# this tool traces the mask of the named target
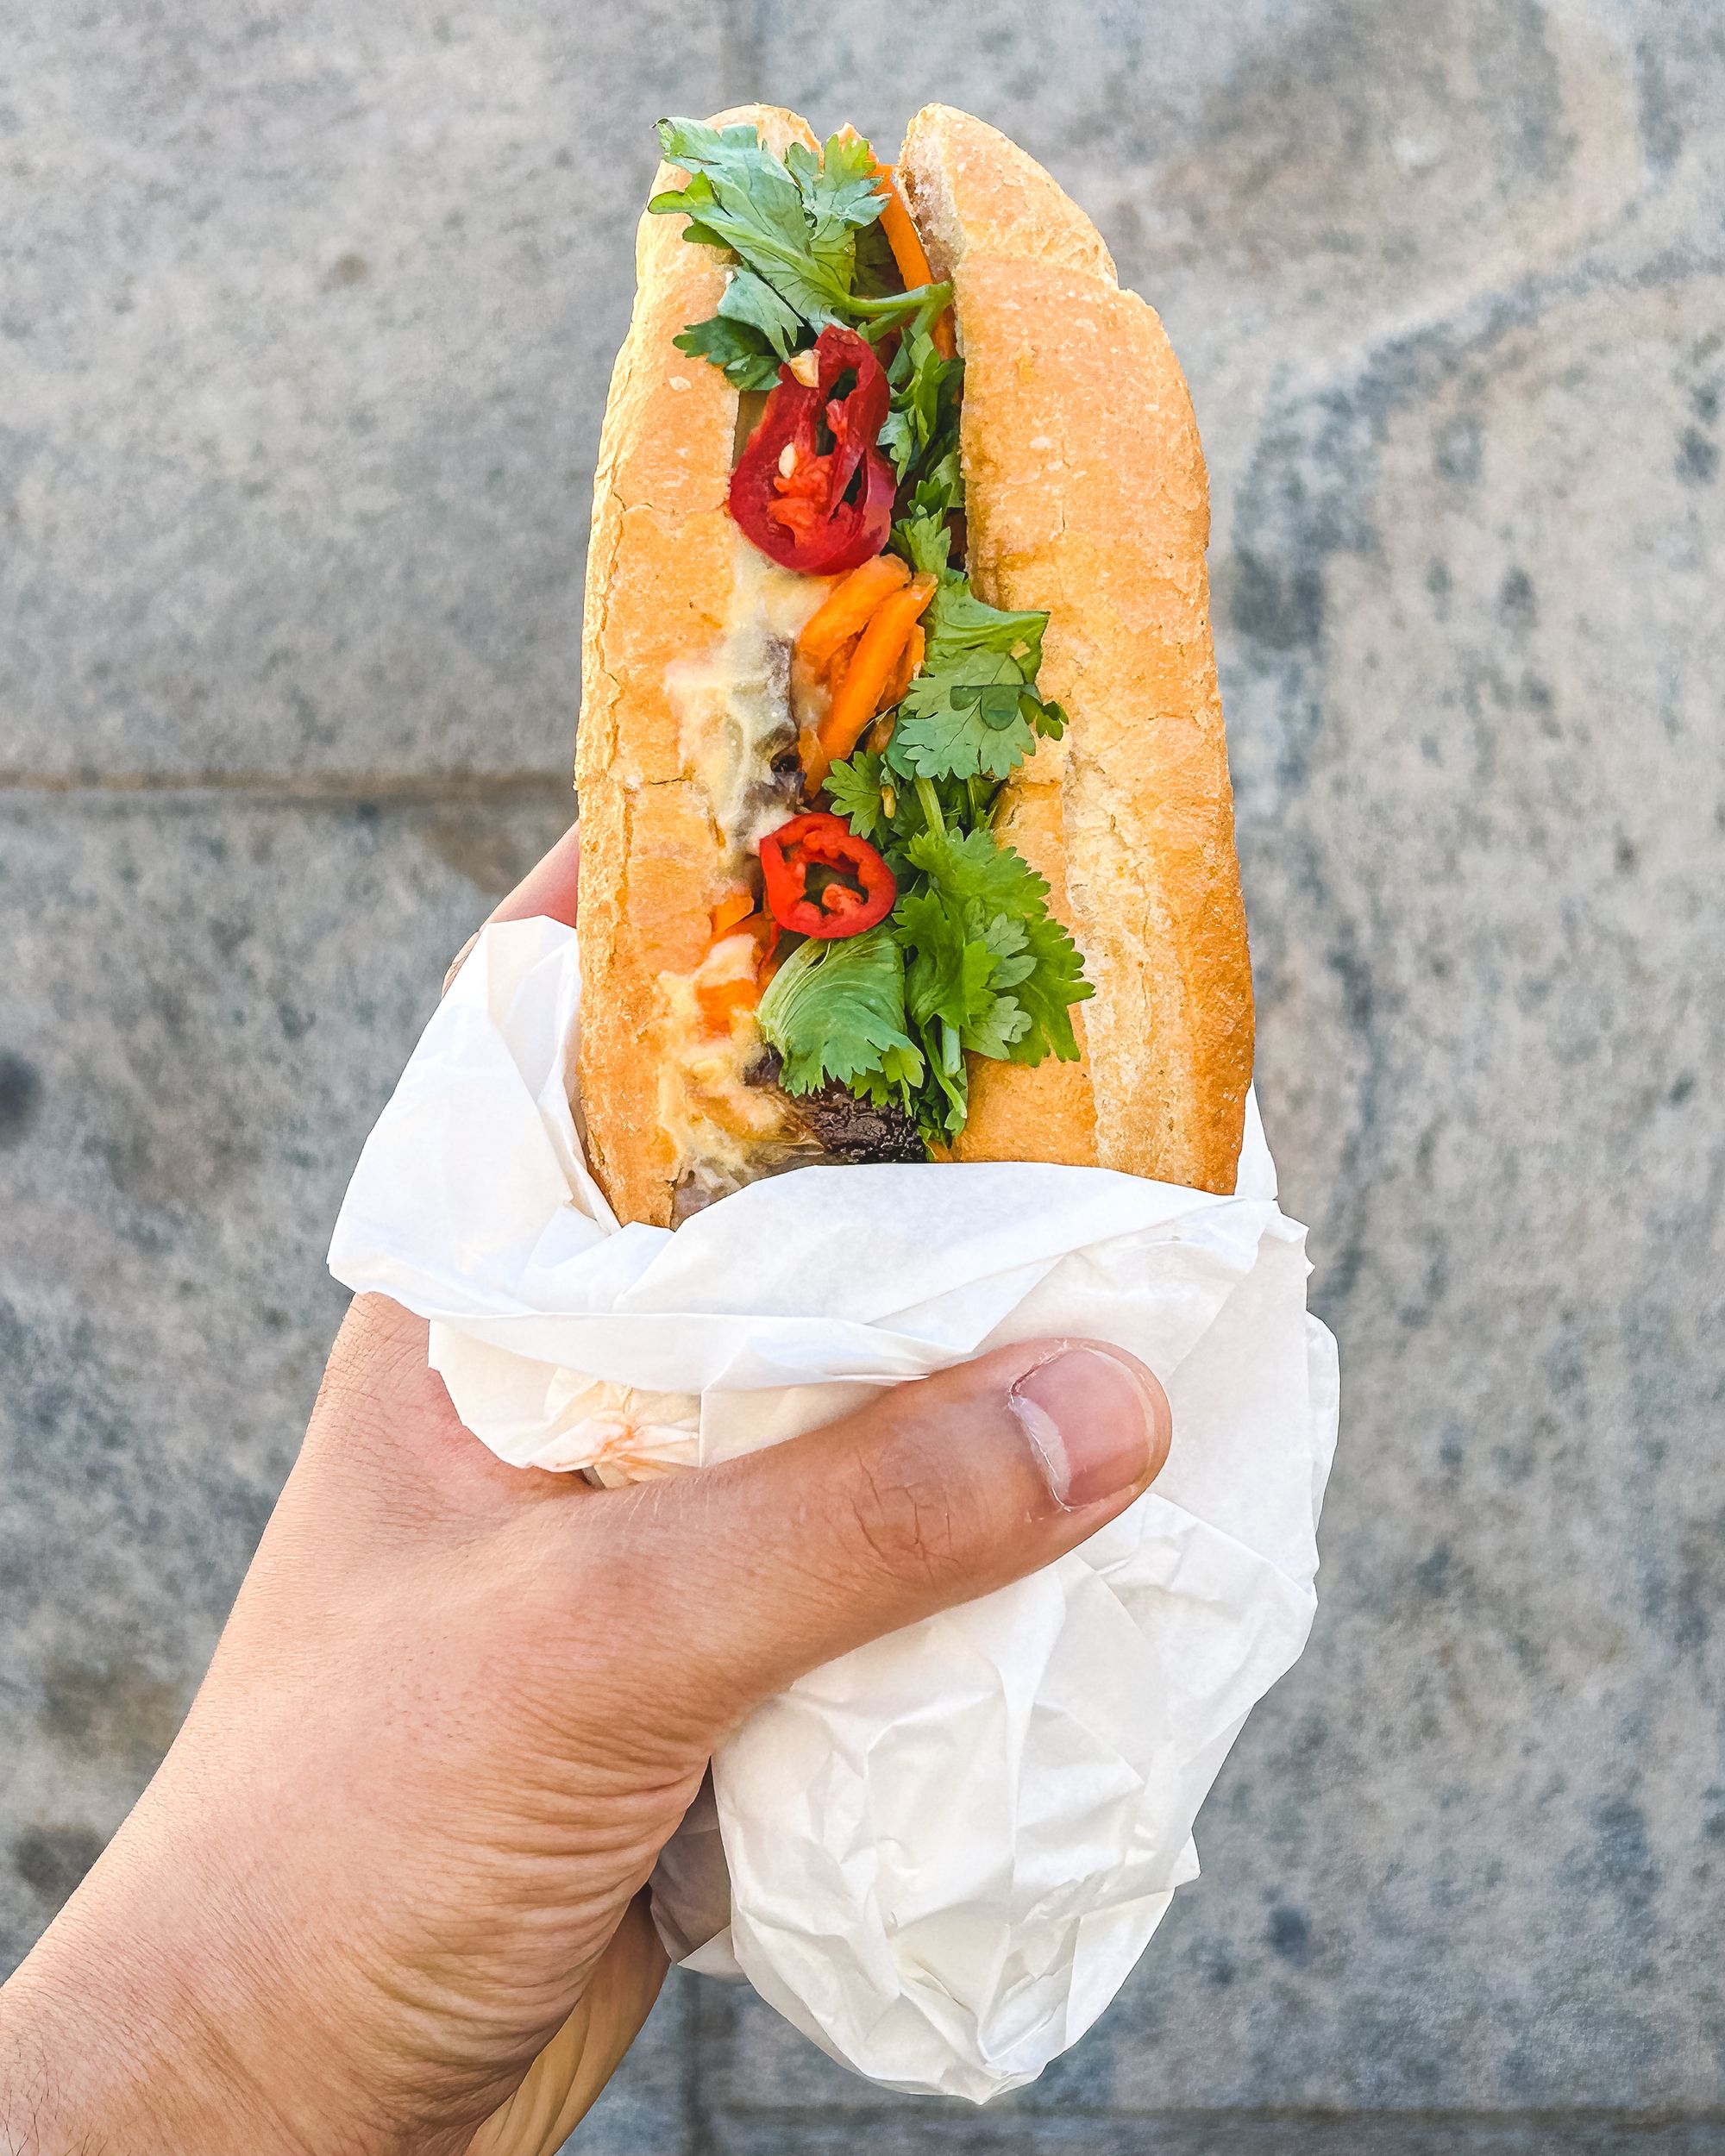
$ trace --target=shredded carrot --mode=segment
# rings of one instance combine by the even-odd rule
[[[753,975],[699,987],[696,995],[704,1017],[713,1031],[724,1032],[729,1030],[733,1012],[739,1009],[751,1009],[758,1002],[761,988]]]
[[[902,655],[920,616],[935,592],[936,579],[920,574],[879,605],[859,639],[845,674],[835,689],[828,714],[819,730],[819,744],[831,761],[848,755],[877,711],[884,693],[896,676]]]
[[[750,935],[756,943],[755,980],[757,992],[764,988],[779,962],[775,955],[781,934],[780,924],[764,908],[751,914],[740,923],[736,932]]]
[[[797,641],[795,658],[812,678],[826,673],[839,647],[859,632],[881,601],[908,581],[911,571],[897,555],[883,554],[871,558],[839,581],[805,625]]]
[[[799,749],[804,773],[806,791],[811,797],[824,786],[832,759],[823,745],[819,732],[812,728],[806,727],[800,731]]]
[[[882,694],[877,709],[884,711],[900,701],[923,661],[927,640],[919,622],[914,625],[900,655],[897,667]]]
[[[752,894],[746,887],[727,894],[712,912],[712,940],[718,941],[755,910],[755,901]]]
[[[935,282],[928,258],[896,180],[894,166],[876,164],[886,203],[879,219],[907,291]],[[932,327],[932,336],[937,349],[944,359],[954,356],[955,344],[950,309],[944,310]]]
[[[867,747],[876,754],[883,753],[888,743],[896,722],[896,706],[921,667],[925,649],[925,635],[919,623],[913,630],[899,661],[897,670],[882,695],[878,709],[880,713],[868,731]]]
[[[749,934],[757,944],[757,968],[766,956],[769,954],[778,941],[780,931],[779,924],[770,913],[762,909],[753,912],[738,924],[737,932]]]
[[[833,655],[826,668],[825,680],[829,689],[836,689],[849,665],[853,655],[861,634],[860,630],[846,638]]]

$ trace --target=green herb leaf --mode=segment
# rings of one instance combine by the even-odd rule
[[[894,915],[894,931],[906,951],[906,1005],[912,1018],[925,1030],[937,1020],[957,1035],[962,1049],[1001,1060],[1030,1028],[1030,1018],[1012,994],[1002,993],[1024,977],[1022,926],[1002,917],[999,924],[1012,948],[1001,951],[980,908],[973,904],[951,905],[945,894],[931,887],[908,897]],[[1012,978],[1002,980],[1003,969],[1011,969]]]
[[[917,567],[938,574],[939,584],[925,619],[928,638],[923,668],[902,700],[888,755],[893,769],[910,777],[1003,780],[1033,751],[1037,736],[1063,724],[1063,715],[1047,714],[1033,692],[1046,613],[998,610],[976,599],[964,577],[945,567],[950,535],[931,517],[917,516],[894,527],[894,541]]]
[[[885,204],[869,142],[852,132],[829,136],[819,160],[801,144],[792,145],[787,160],[819,236],[827,226],[856,229],[876,224]]]
[[[1006,654],[1014,661],[1024,682],[1033,682],[1040,665],[1042,636],[1049,617],[1045,612],[998,611],[976,598],[963,578],[944,577],[925,617],[928,629],[927,666],[938,671],[975,652]]]
[[[922,1077],[922,1058],[906,1026],[904,963],[898,946],[885,924],[855,937],[825,942],[809,939],[799,945],[776,973],[762,998],[757,1015],[762,1035],[782,1056],[781,1085],[792,1094],[809,1093],[832,1079],[852,1087],[872,1074],[887,1085],[915,1085]]]
[[[1076,1060],[1078,1052],[1069,1007],[1095,993],[1082,976],[1082,960],[1069,933],[1047,911],[1048,886],[1013,849],[1002,846],[985,830],[963,834],[925,832],[911,840],[906,852],[910,865],[927,876],[932,892],[969,936],[985,941],[998,963],[989,985],[997,994],[1006,990],[1028,1023],[1009,1034],[1003,1026],[994,1036],[1007,1060],[1035,1065],[1051,1050],[1062,1060]],[[994,1052],[973,1037],[975,1052]],[[973,1023],[973,1037],[984,1030]]]
[[[947,526],[935,516],[919,513],[894,526],[890,543],[917,572],[944,577],[950,573],[948,567],[952,536]]]
[[[917,479],[907,500],[913,520],[940,520],[963,505],[964,491],[958,451],[956,446],[934,462]]]
[[[892,822],[882,800],[882,782],[885,768],[881,755],[867,749],[857,749],[850,758],[831,765],[825,783],[833,812],[845,818],[856,835],[870,841],[890,830]]]
[[[764,279],[745,267],[730,277],[715,317],[756,328],[781,360],[789,358],[804,330],[800,318]]]
[[[658,123],[665,158],[689,171],[692,181],[684,190],[662,191],[648,205],[653,214],[686,213],[693,221],[684,237],[728,247],[768,284],[800,319],[816,328],[846,319],[854,264],[854,235],[850,225],[825,209],[812,217],[802,187],[784,164],[761,146],[754,128],[738,124],[718,130],[691,120],[672,119]]]
[[[1035,734],[1019,707],[1026,694],[1023,676],[1009,656],[985,652],[970,653],[946,672],[921,674],[913,680],[902,701],[887,754],[893,768],[913,778],[980,777],[1003,780],[1034,749]]]
[[[719,366],[734,387],[744,392],[769,389],[777,380],[780,362],[762,334],[750,325],[716,316],[679,334],[673,342],[679,348]]]
[[[926,330],[914,326],[904,337],[888,373],[893,389],[889,414],[881,436],[881,446],[892,455],[900,481],[941,435],[955,428],[963,371],[962,361],[942,358]]]

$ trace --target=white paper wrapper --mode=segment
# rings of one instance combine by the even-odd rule
[[[1314,1613],[1315,1524],[1338,1426],[1334,1342],[1305,1309],[1304,1230],[1283,1217],[1254,1106],[1235,1197],[1226,1199],[1099,1170],[1027,1164],[809,1169],[756,1184],[670,1232],[618,1223],[586,1170],[570,1104],[580,992],[574,932],[541,919],[489,927],[432,1020],[362,1155],[337,1225],[329,1263],[348,1286],[385,1292],[431,1320],[431,1355],[465,1423],[505,1460],[623,1480],[710,1463],[798,1434],[888,1384],[1018,1338],[1078,1333],[1126,1345],[1157,1371],[1174,1407],[1174,1447],[1154,1489],[1084,1546],[1037,1576],[843,1658],[762,1708],[715,1761],[710,1795],[668,1851],[655,1884],[662,1931],[693,1967],[746,1975],[762,1996],[831,2055],[884,2085],[982,2099],[1028,2081],[1085,2030],[1119,1989],[1180,1883],[1197,1875],[1192,1821],[1250,1708],[1299,1655]]]

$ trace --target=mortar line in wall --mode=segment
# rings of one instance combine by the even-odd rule
[[[566,768],[482,773],[432,772],[416,774],[350,773],[286,774],[261,772],[35,774],[0,768],[0,805],[9,798],[114,800],[210,796],[255,799],[279,805],[383,803],[446,805],[454,800],[504,801],[543,796],[552,788],[572,789],[572,774]]]
[[[1168,2130],[1216,2126],[1357,2127],[1364,2122],[1391,2128],[1510,2131],[1587,2129],[1649,2134],[1674,2130],[1725,2126],[1725,2110],[1716,2106],[1655,2105],[1644,2108],[1573,2106],[1527,2109],[1336,2107],[1285,2105],[1227,2105],[1169,2108],[1088,2103],[1064,2097],[1057,2108],[1019,2107],[1009,2114],[1015,2125],[1116,2122],[1151,2123]],[[726,2117],[789,2128],[847,2123],[861,2128],[893,2115],[865,2103],[779,2104],[747,2098],[723,2104]],[[969,2126],[969,2120],[919,2103],[906,2115],[934,2128]]]

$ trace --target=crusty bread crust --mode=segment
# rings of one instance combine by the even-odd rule
[[[949,107],[932,105],[912,120],[898,168],[936,274],[952,278],[965,378],[962,423],[970,574],[980,596],[1000,606],[1049,611],[1041,685],[1070,715],[1065,740],[1041,745],[1012,784],[1000,830],[1051,883],[1054,906],[1076,935],[1097,993],[1079,1012],[1085,1062],[1026,1068],[973,1059],[970,1116],[957,1156],[1089,1163],[1220,1193],[1233,1189],[1254,1043],[1251,988],[1220,705],[1208,615],[1208,479],[1185,381],[1157,315],[1117,285],[1113,261],[1095,228],[1037,163],[996,130]]]
[[[1154,312],[1119,285],[1095,229],[1034,161],[994,129],[947,107],[930,106],[914,119],[898,167],[937,273],[952,277],[966,376],[962,430],[971,573],[980,595],[998,605],[1049,611],[1042,682],[1073,722],[1063,743],[1043,744],[1011,787],[999,830],[1051,882],[1053,906],[1079,941],[1097,994],[1076,1012],[1085,1060],[1028,1069],[972,1059],[970,1118],[957,1156],[1095,1163],[1215,1191],[1232,1190],[1252,1058],[1251,996],[1223,731],[1208,616],[1206,473],[1183,379]],[[725,273],[712,251],[683,243],[681,220],[644,216],[638,232],[637,305],[612,379],[596,475],[584,624],[583,704],[576,761],[584,844],[580,944],[584,993],[579,1075],[590,1159],[620,1218],[668,1225],[681,1161],[664,1119],[662,976],[693,974],[709,947],[711,910],[727,887],[723,845],[667,673],[706,655],[722,636],[737,585],[737,536],[726,507],[740,401],[718,369],[674,348],[675,334],[715,310]],[[815,139],[794,114],[754,105],[717,116],[755,124],[775,150]],[[686,177],[662,167],[657,189]]]
[[[683,219],[643,214],[637,233],[637,291],[630,326],[613,372],[596,470],[584,614],[582,705],[575,762],[584,856],[578,934],[584,997],[578,1075],[593,1168],[619,1218],[668,1225],[678,1165],[674,1142],[661,1119],[661,1059],[653,1037],[663,1013],[660,975],[693,973],[711,943],[710,912],[724,889],[721,847],[670,691],[667,669],[702,658],[722,635],[736,576],[735,530],[726,507],[740,398],[718,368],[674,348],[675,335],[715,312],[726,277],[715,250],[683,243]],[[815,147],[806,123],[783,109],[750,105],[716,115],[712,125],[747,122],[781,155],[794,140]],[[687,184],[681,169],[661,166],[654,192]]]

